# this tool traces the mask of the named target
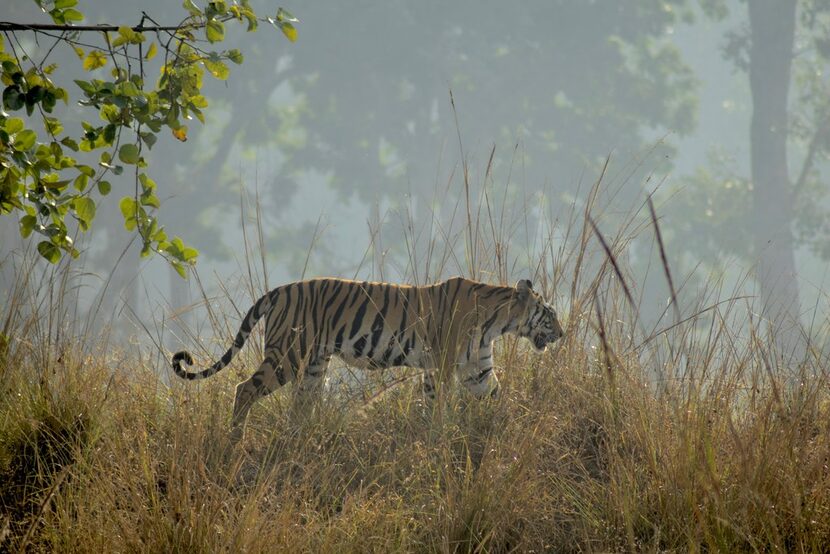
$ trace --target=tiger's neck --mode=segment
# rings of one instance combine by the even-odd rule
[[[515,333],[519,327],[519,322],[521,314],[517,313],[512,298],[513,290],[507,287],[499,287],[502,294],[499,302],[491,305],[484,304],[484,316],[481,320],[481,345],[488,344],[500,336],[506,334]]]

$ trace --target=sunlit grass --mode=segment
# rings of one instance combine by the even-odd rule
[[[715,308],[693,310],[684,324],[643,333],[619,280],[623,271],[601,262],[606,251],[591,242],[588,224],[568,231],[577,246],[554,257],[560,261],[537,278],[570,292],[566,339],[543,355],[532,354],[520,340],[503,340],[496,356],[503,395],[496,400],[478,401],[453,388],[435,408],[424,407],[415,379],[405,380],[375,398],[387,379],[368,379],[364,392],[351,395],[332,391],[309,409],[298,409],[292,401],[290,385],[254,406],[243,442],[234,449],[227,437],[234,385],[257,366],[256,346],[247,348],[233,365],[214,378],[198,384],[168,380],[167,368],[84,337],[33,332],[53,307],[22,309],[28,289],[22,286],[5,305],[7,345],[0,354],[0,548],[74,552],[147,551],[152,552],[537,551],[825,551],[830,541],[830,400],[827,365],[821,354],[808,348],[805,362],[783,365],[772,341],[752,326],[733,327],[731,313],[749,308],[739,299]],[[502,275],[503,263],[479,249],[479,269],[490,275]],[[493,234],[471,236],[470,244],[494,244],[503,239],[494,225]],[[624,234],[606,245],[614,257],[624,243]],[[234,328],[231,315],[216,324]]]

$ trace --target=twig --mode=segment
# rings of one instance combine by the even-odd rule
[[[612,251],[592,218],[588,215],[588,220],[593,230],[605,252],[618,278],[629,303],[636,313],[637,311],[637,306],[634,301],[631,293],[623,276],[622,272]]]
[[[676,321],[679,321],[681,317],[679,306],[677,300],[677,296],[669,266],[660,229],[656,215],[651,195],[648,195],[647,201],[652,221],[654,225],[655,233],[658,244],[661,259],[664,271],[670,290],[672,303],[675,311]]]

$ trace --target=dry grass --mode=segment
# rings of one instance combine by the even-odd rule
[[[257,362],[252,347],[231,368],[200,386],[159,377],[157,364],[64,334],[58,345],[55,333],[31,333],[49,308],[20,310],[20,296],[6,304],[5,344],[0,355],[0,549],[75,552],[265,552],[434,551],[438,552],[645,551],[826,551],[830,542],[830,396],[826,361],[808,347],[805,362],[787,366],[751,320],[736,325],[747,308],[740,300],[688,310],[685,322],[644,332],[624,286],[624,260],[615,258],[627,242],[626,225],[615,238],[593,243],[587,205],[581,226],[566,230],[574,249],[551,252],[540,280],[570,292],[567,337],[559,347],[540,356],[527,352],[520,341],[504,340],[497,353],[503,396],[479,403],[455,391],[431,413],[422,406],[415,385],[407,381],[362,409],[363,396],[328,395],[310,411],[294,408],[287,388],[255,406],[242,447],[233,450],[226,439],[234,384]],[[497,224],[488,240],[472,233],[464,242],[477,253],[477,274],[505,275],[507,237]],[[470,216],[465,226],[485,228],[499,218],[491,216],[481,225]]]

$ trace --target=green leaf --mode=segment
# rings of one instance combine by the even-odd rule
[[[83,69],[87,71],[91,71],[101,67],[105,66],[107,62],[107,56],[102,52],[98,50],[92,50],[87,55],[83,62]]]
[[[111,185],[109,181],[103,180],[98,183],[98,187],[99,193],[103,196],[104,196],[108,195],[111,190]]]
[[[94,177],[95,173],[94,169],[88,165],[79,164],[75,167],[80,173],[85,175],[89,178]]]
[[[16,151],[24,151],[33,147],[37,139],[37,134],[33,130],[27,129],[17,133],[13,146]]]
[[[292,42],[296,42],[298,36],[296,28],[294,26],[295,23],[299,23],[299,20],[286,10],[282,8],[278,8],[275,20],[268,19]]]
[[[126,230],[131,231],[135,229],[136,225],[136,210],[137,206],[135,200],[131,197],[123,197],[119,204],[120,210],[124,218],[125,226]]]
[[[150,148],[155,144],[157,140],[157,136],[153,133],[147,132],[140,132],[140,136],[144,143]]]
[[[208,101],[204,96],[200,95],[189,97],[189,101],[192,106],[198,108],[208,108]]]
[[[12,134],[16,133],[20,131],[25,127],[23,119],[19,118],[9,118],[5,124],[5,129],[7,133]]]
[[[21,218],[19,223],[20,227],[20,233],[23,238],[28,238],[37,224],[37,220],[35,216],[31,215],[26,215]]]
[[[173,267],[180,276],[181,278],[185,279],[187,278],[186,271],[184,267],[181,263],[177,262],[173,261],[175,262],[171,262]]]
[[[216,0],[209,3],[209,8],[212,12],[216,14],[221,15],[225,14],[227,10],[226,4],[224,0]]]
[[[131,164],[133,165],[139,163],[139,149],[135,144],[129,143],[121,146],[119,150],[118,156],[120,161],[126,164]]]
[[[76,177],[73,183],[74,186],[78,191],[83,192],[86,188],[88,184],[89,178],[88,176],[82,173]]]
[[[229,76],[230,72],[227,66],[220,60],[216,60],[204,59],[203,63],[206,69],[216,78],[222,80],[226,80]]]
[[[41,241],[37,247],[39,254],[53,264],[57,263],[61,257],[60,249],[56,245],[51,242],[47,241]]]
[[[253,32],[257,30],[258,26],[258,20],[254,12],[250,8],[242,9],[242,15],[247,19],[248,23],[247,32]]]
[[[49,133],[55,136],[59,134],[63,131],[63,126],[60,120],[56,118],[48,117],[44,118],[45,127]]]
[[[279,7],[276,16],[277,21],[281,23],[297,23],[300,21],[289,12],[283,8]]]
[[[285,36],[287,37],[290,42],[296,42],[298,38],[298,34],[296,28],[290,23],[284,23],[280,25],[280,29]]]
[[[84,20],[84,15],[80,11],[73,9],[67,9],[63,11],[63,17],[66,22],[76,22]]]
[[[150,192],[154,191],[157,187],[156,183],[144,173],[139,174],[139,181],[144,191],[150,191]]]
[[[20,109],[25,104],[25,95],[21,93],[21,92],[17,84],[11,85],[5,88],[3,92],[3,104],[6,109],[13,111]]]
[[[131,42],[141,42],[143,39],[143,35],[135,31],[131,28],[127,26],[120,26],[118,32],[122,36]]]
[[[280,30],[291,42],[296,42],[298,35],[296,29],[289,19],[285,21],[269,17],[267,20],[276,28]]]
[[[103,139],[106,144],[113,144],[115,139],[117,126],[113,123],[109,123],[104,129],[102,136]]]
[[[73,204],[76,215],[78,217],[81,228],[83,231],[87,231],[96,213],[96,206],[94,201],[88,197],[79,197],[74,200]]]
[[[90,83],[86,81],[78,80],[73,80],[82,90],[82,91],[88,95],[92,95],[96,92],[96,88]]]
[[[44,93],[43,98],[41,103],[44,109],[47,113],[51,113],[55,106],[57,101],[57,95],[54,91],[50,90],[46,90]]]
[[[229,60],[236,64],[242,64],[244,58],[241,52],[237,49],[232,49],[226,53]]]
[[[207,22],[206,29],[206,35],[209,42],[213,43],[221,41],[224,39],[224,25],[221,21],[215,20],[211,20]]]
[[[157,196],[151,192],[140,195],[140,201],[141,205],[154,207],[155,208],[160,208],[160,202]]]
[[[73,7],[77,4],[77,0],[55,0],[54,5],[54,9],[64,9]]]
[[[157,52],[157,46],[156,42],[151,42],[148,48],[148,50],[144,57],[145,60],[152,60],[155,56]]]
[[[183,4],[183,8],[188,11],[192,15],[197,16],[201,15],[202,11],[196,6],[192,0],[184,0]]]
[[[198,252],[195,248],[189,247],[185,247],[182,252],[182,256],[187,262],[191,262],[195,260],[198,256]]]

